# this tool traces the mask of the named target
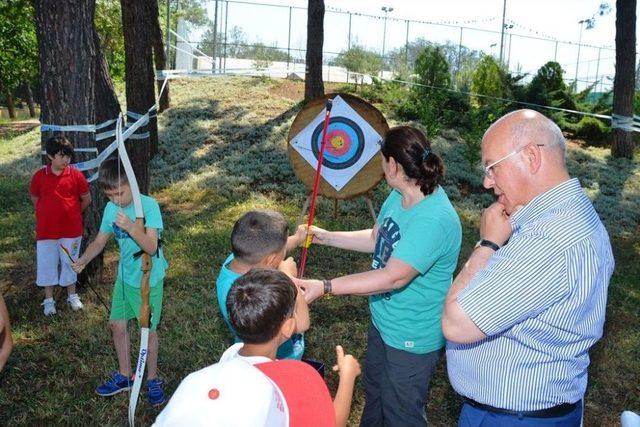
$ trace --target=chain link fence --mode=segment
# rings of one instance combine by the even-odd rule
[[[427,42],[440,45],[447,45],[453,54],[448,57],[453,74],[461,69],[460,59],[462,50],[492,55],[503,62],[512,74],[531,76],[545,63],[552,60],[560,63],[565,72],[566,83],[577,82],[578,91],[592,84],[596,93],[612,89],[615,67],[615,48],[590,45],[519,33],[525,28],[515,23],[507,24],[504,32],[473,28],[474,21],[463,24],[397,19],[388,14],[378,16],[327,9],[324,22],[324,76],[326,81],[349,81],[349,73],[344,68],[333,65],[338,54],[356,46],[374,52],[382,58],[384,65],[383,75],[391,76],[400,62],[412,69],[410,45]],[[207,26],[195,26],[182,23],[169,34],[171,66],[177,69],[222,71],[267,68],[273,73],[283,76],[293,73],[303,78],[306,47],[307,9],[296,6],[284,6],[236,0],[214,0],[203,4],[211,20]],[[495,21],[496,26],[501,27],[497,17],[483,21]]]

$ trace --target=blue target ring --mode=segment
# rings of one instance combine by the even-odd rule
[[[327,145],[336,144],[336,146],[329,147],[325,147],[323,162],[323,167],[327,167],[339,170],[348,168],[354,165],[361,157],[364,150],[364,135],[359,125],[352,120],[345,117],[331,117],[327,131],[328,136],[334,137],[327,141]],[[321,121],[312,134],[312,150],[316,160],[319,158],[320,149],[322,144],[322,136],[323,124]]]

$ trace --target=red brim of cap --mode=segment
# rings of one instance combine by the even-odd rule
[[[330,393],[324,381],[317,371],[307,364],[297,360],[277,360],[271,362],[261,363],[253,365],[266,375],[278,386],[284,397],[289,411],[290,427],[305,427],[313,425],[319,427],[334,427],[336,423],[334,407]]]

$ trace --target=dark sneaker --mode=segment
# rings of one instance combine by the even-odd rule
[[[156,406],[165,403],[165,395],[162,387],[164,382],[159,378],[155,378],[147,381],[147,396],[148,402],[152,405]]]
[[[95,389],[96,393],[101,396],[111,396],[121,392],[126,391],[130,389],[132,384],[132,380],[126,376],[121,374],[120,372],[115,371],[111,373],[111,377]]]

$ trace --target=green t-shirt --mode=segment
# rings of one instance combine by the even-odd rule
[[[141,257],[134,258],[134,254],[142,250],[125,230],[118,227],[115,223],[117,214],[122,208],[109,201],[105,208],[100,227],[100,232],[113,234],[120,249],[120,256],[117,280],[122,281],[133,287],[139,287],[142,278]],[[141,195],[142,206],[145,218],[145,227],[156,229],[160,240],[163,224],[159,206],[155,199],[145,195]],[[152,266],[149,285],[154,286],[164,278],[168,265],[159,242],[158,254],[151,256]],[[135,213],[134,204],[132,203],[122,209],[125,214],[130,220],[135,221]]]
[[[372,265],[374,269],[383,268],[391,257],[401,260],[414,268],[419,273],[409,284],[393,291],[371,296],[369,302],[373,323],[380,333],[384,342],[391,347],[417,354],[423,354],[443,348],[445,341],[441,327],[441,321],[445,298],[452,281],[452,276],[456,267],[460,249],[462,234],[460,220],[443,189],[439,186],[433,193],[409,209],[402,208],[402,195],[394,189],[384,203],[377,220],[378,233]]]

